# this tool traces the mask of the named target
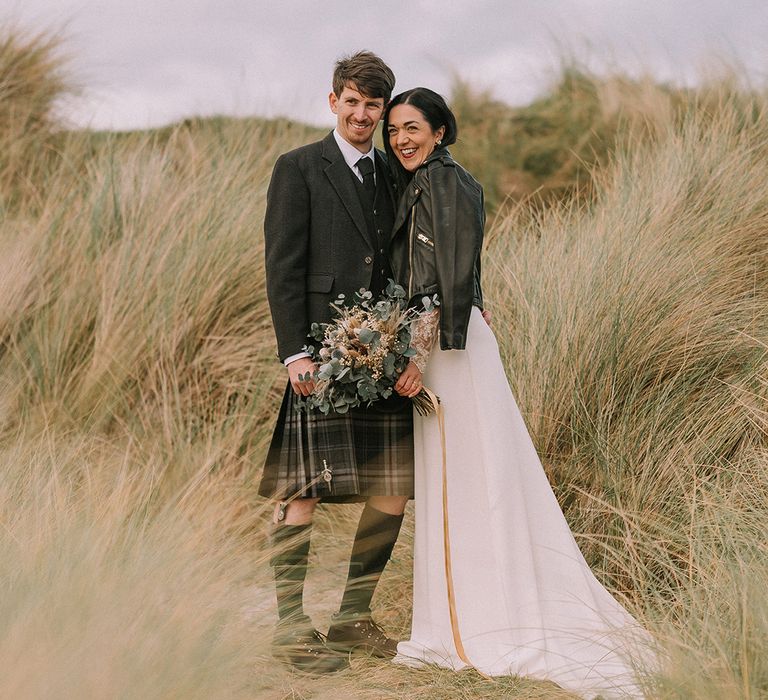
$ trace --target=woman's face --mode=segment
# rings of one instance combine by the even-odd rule
[[[393,151],[404,168],[409,171],[415,171],[433,151],[437,141],[441,139],[445,130],[443,126],[434,131],[420,110],[410,104],[399,104],[392,108],[389,114],[388,135],[389,143]]]

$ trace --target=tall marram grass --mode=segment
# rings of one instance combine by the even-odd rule
[[[451,104],[459,124],[459,139],[453,151],[472,172],[482,172],[487,205],[493,212],[505,204],[523,201],[536,208],[571,199],[587,201],[593,192],[593,176],[603,168],[617,151],[661,138],[671,124],[680,127],[689,114],[717,116],[722,106],[748,120],[760,106],[764,98],[746,83],[735,70],[694,90],[658,83],[650,77],[635,79],[620,75],[598,78],[576,62],[566,63],[548,90],[529,105],[513,108],[493,98],[491,92],[479,90],[470,83],[459,79],[454,84]]]
[[[59,101],[75,93],[75,87],[67,72],[67,61],[58,37],[51,33],[25,33],[16,28],[0,28],[0,209],[18,204],[17,195],[21,192],[28,196],[35,195],[36,183],[43,179],[49,162],[47,156],[55,147],[56,108]]]
[[[3,220],[1,276],[7,289],[2,330],[4,395],[2,422],[5,429],[24,424],[84,426],[107,434],[118,422],[123,429],[154,434],[160,424],[174,425],[163,437],[187,439],[217,423],[224,428],[236,413],[242,423],[249,411],[257,426],[260,417],[250,397],[268,393],[275,374],[270,323],[264,290],[261,224],[266,182],[280,139],[270,139],[266,128],[224,124],[193,135],[186,126],[177,127],[163,143],[151,136],[105,137],[94,154],[84,157],[84,136],[72,135],[65,156],[83,164],[74,174],[65,161],[47,182],[45,203],[33,220],[8,216]]]
[[[84,437],[71,436],[7,445],[0,456],[0,508],[4,525],[1,539],[3,594],[0,604],[0,662],[4,670],[0,693],[5,698],[227,698],[244,697],[252,686],[251,666],[264,650],[259,647],[252,620],[239,609],[246,609],[245,584],[252,580],[253,566],[265,566],[229,533],[235,521],[226,505],[234,496],[210,477],[196,489],[179,494],[159,507],[153,503],[153,481],[159,468],[125,445]]]
[[[768,566],[768,490],[766,486],[768,330],[768,183],[763,175],[768,139],[765,107],[746,122],[739,110],[721,104],[718,115],[690,113],[679,128],[670,126],[656,143],[622,154],[600,176],[591,206],[554,208],[533,218],[509,216],[492,233],[488,295],[493,301],[510,377],[561,502],[590,560],[613,586],[646,610],[642,616],[669,645],[673,660],[660,678],[662,697],[757,697],[768,690],[765,658],[768,623],[765,604],[757,592]]]
[[[0,491],[3,597],[0,603],[0,696],[18,698],[294,698],[435,699],[568,697],[551,686],[513,678],[488,681],[473,673],[419,672],[363,660],[342,676],[313,680],[291,676],[271,662],[269,648],[274,613],[265,530],[270,508],[254,491],[285,376],[275,354],[263,283],[262,221],[267,180],[277,154],[318,137],[318,131],[281,121],[192,120],[157,131],[126,134],[67,132],[49,119],[54,98],[68,90],[53,43],[11,35],[0,53],[0,76],[18,75],[18,66],[39,66],[3,107],[0,139],[25,134],[24,156],[0,160]],[[763,239],[768,226],[768,188],[763,174],[768,133],[763,96],[726,82],[674,99],[660,86],[566,74],[559,89],[519,113],[487,112],[481,100],[456,93],[466,143],[485,133],[470,169],[503,197],[523,162],[545,169],[548,138],[556,141],[545,186],[569,195],[506,210],[489,224],[484,285],[508,374],[566,515],[598,577],[650,628],[659,644],[662,667],[644,679],[653,698],[760,698],[768,694],[768,543],[768,404],[768,262]],[[307,590],[307,606],[321,629],[339,601],[356,507],[321,509],[313,541],[314,563]],[[375,601],[378,616],[393,633],[406,634],[409,626],[411,512]],[[585,146],[574,161],[558,160],[575,143]],[[36,106],[40,128],[27,129],[30,103]],[[595,141],[595,124],[609,124],[610,138]],[[498,170],[499,154],[509,154],[508,171]],[[49,98],[24,102],[22,92]]]

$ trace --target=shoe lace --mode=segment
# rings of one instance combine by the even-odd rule
[[[326,644],[328,639],[327,635],[315,629],[312,633],[311,636],[322,644]]]
[[[316,630],[312,630],[303,634],[297,635],[294,639],[294,649],[298,650],[301,649],[301,653],[317,657],[321,655],[326,647],[326,643],[328,639],[323,633]]]
[[[368,638],[377,642],[382,643],[389,641],[389,640],[384,631],[378,624],[371,619],[358,623],[363,628],[363,632]]]
[[[297,640],[302,648],[303,647],[305,653],[315,656],[318,656],[322,654],[322,649],[326,646],[327,640],[327,636],[317,630],[312,630],[312,632],[302,636]]]

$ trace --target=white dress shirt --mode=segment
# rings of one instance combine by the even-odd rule
[[[374,182],[375,180],[375,159],[374,154],[375,150],[373,144],[367,153],[362,153],[354,146],[345,140],[339,133],[337,129],[334,129],[333,135],[345,161],[360,182],[363,182],[363,177],[359,170],[357,163],[361,157],[369,157],[374,165]],[[286,358],[284,361],[285,366],[296,360],[306,357],[310,357],[308,353],[302,351]]]
[[[346,163],[357,177],[360,182],[363,182],[363,177],[358,168],[357,164],[361,157],[369,157],[374,167],[374,180],[375,182],[375,165],[374,149],[373,142],[370,149],[367,153],[363,153],[354,146],[345,140],[339,133],[337,129],[334,129],[333,134]]]

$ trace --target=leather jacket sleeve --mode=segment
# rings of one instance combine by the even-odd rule
[[[484,221],[483,200],[482,191],[478,183],[452,161],[431,164],[428,172],[429,182],[431,215],[435,245],[435,263],[441,303],[440,312],[440,349],[464,349],[471,310],[479,295],[479,261],[482,244]]]

